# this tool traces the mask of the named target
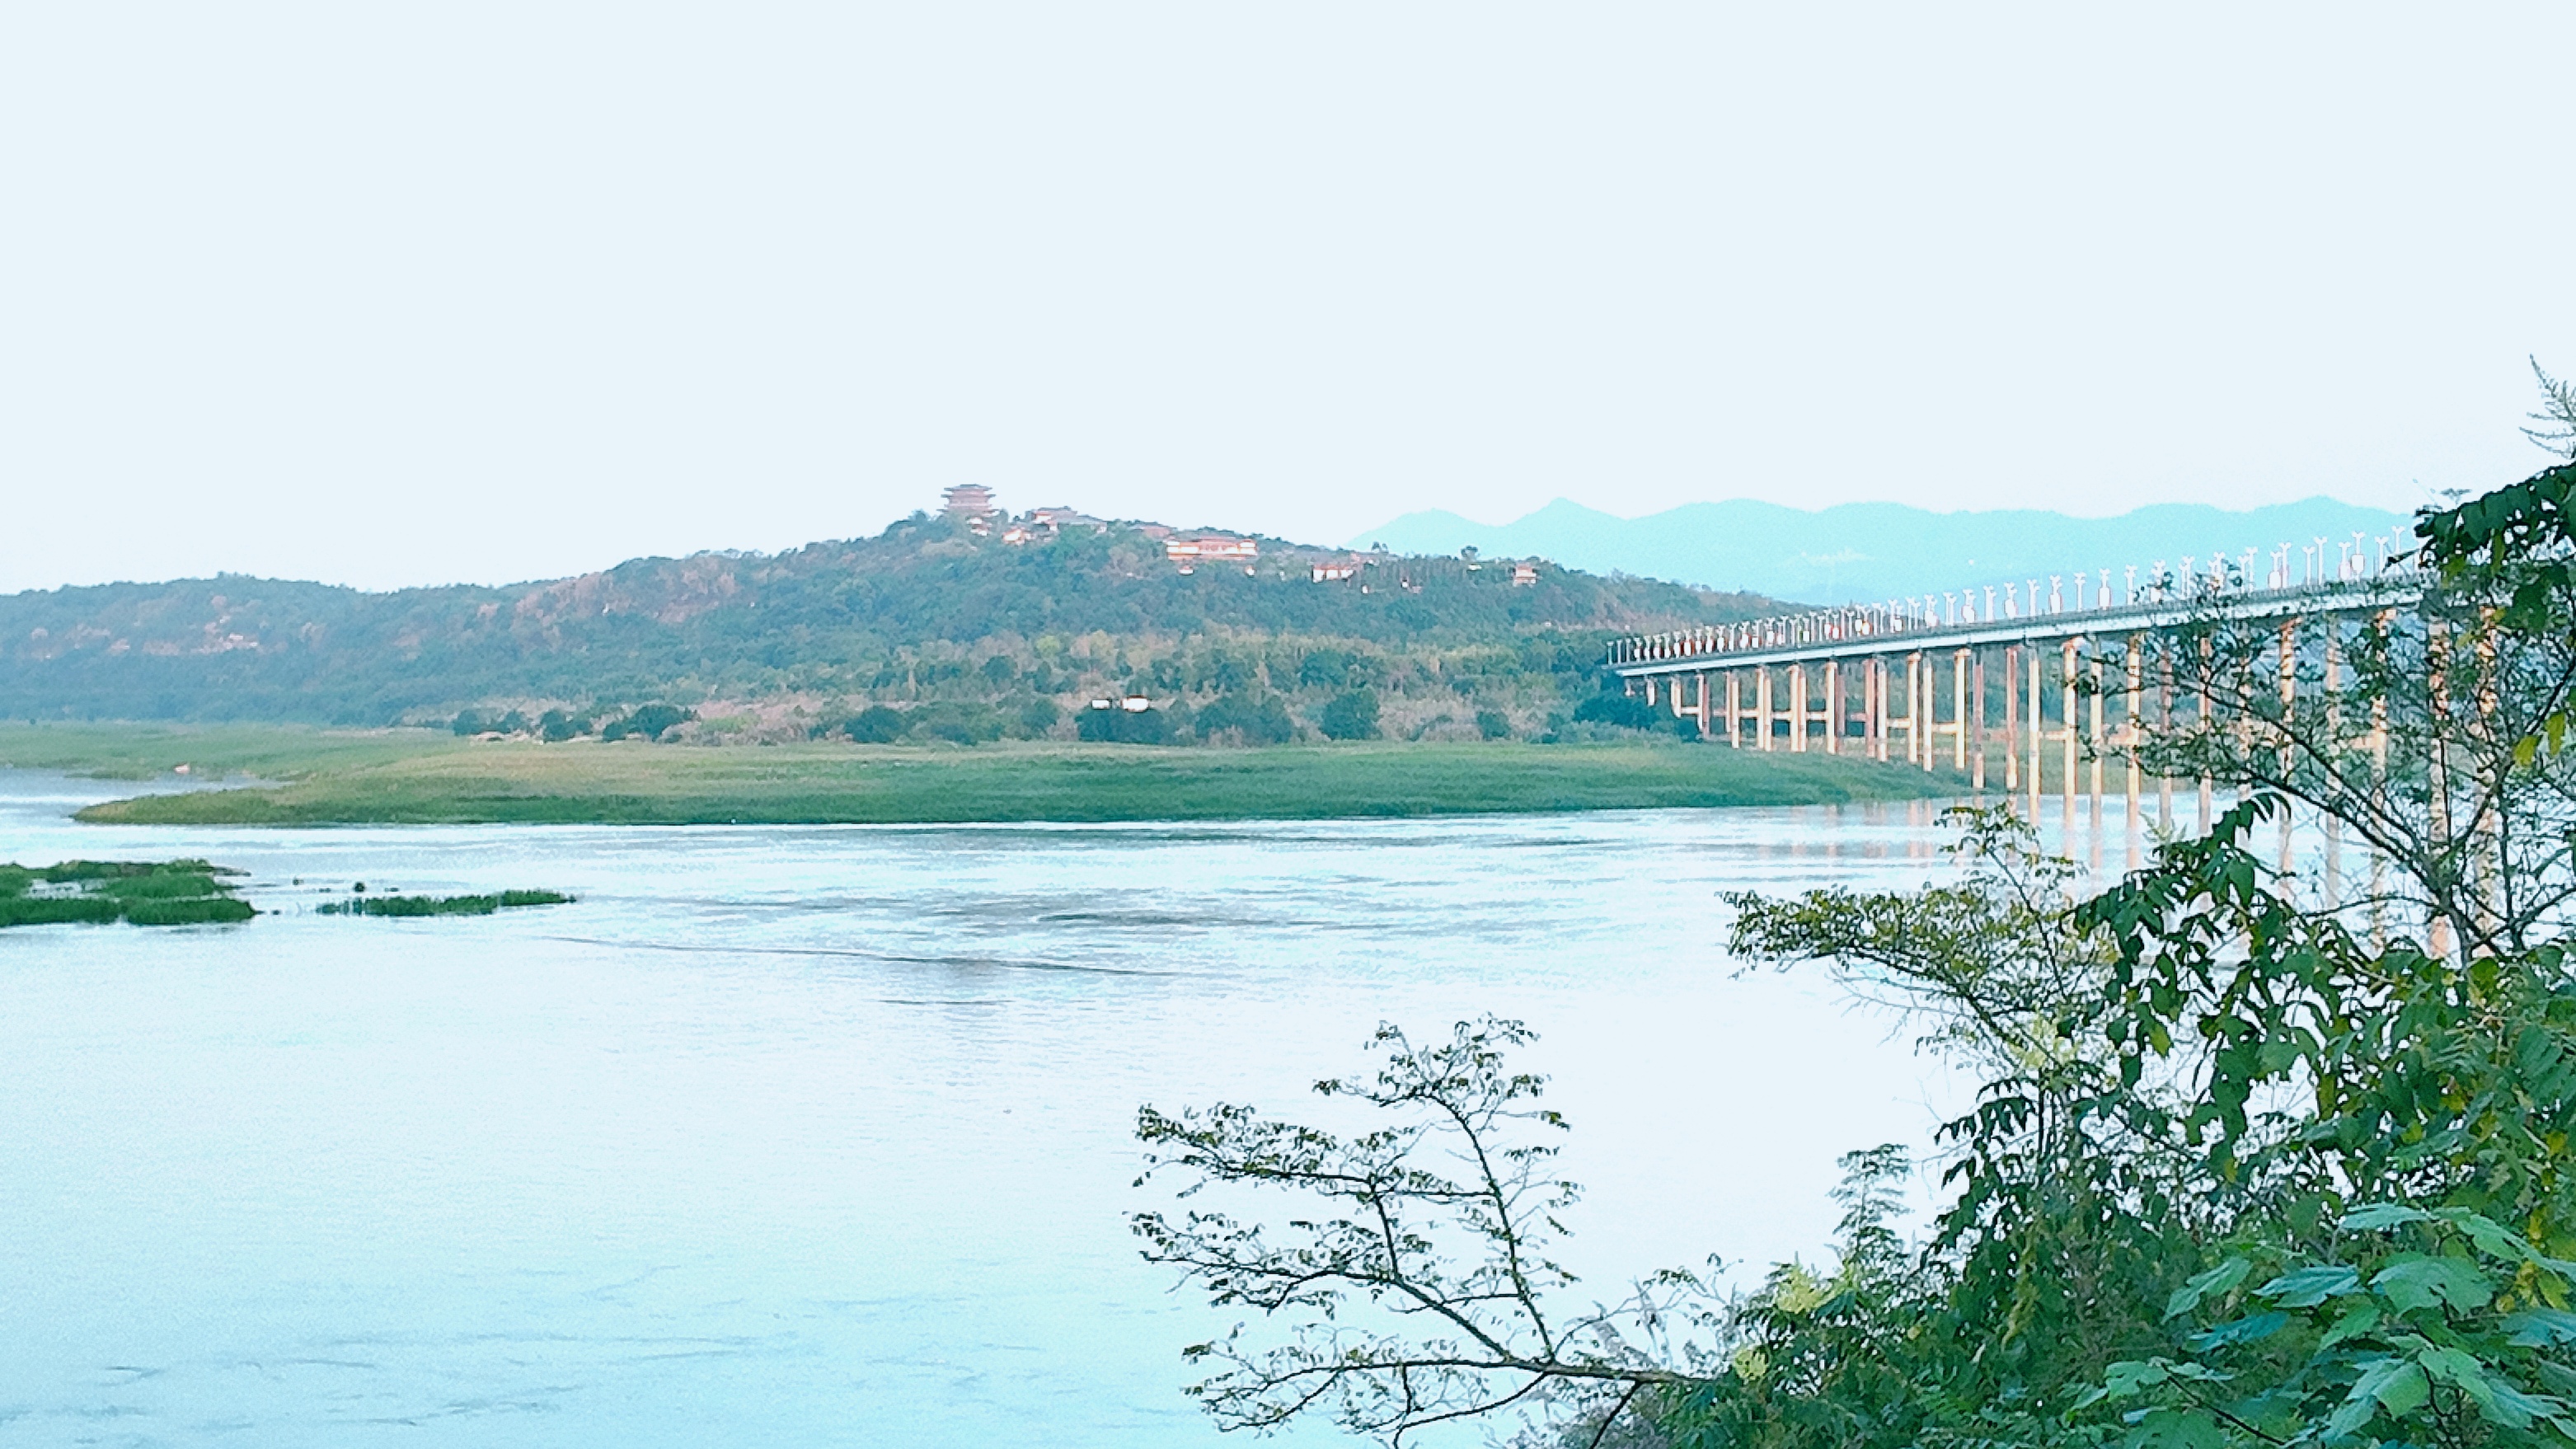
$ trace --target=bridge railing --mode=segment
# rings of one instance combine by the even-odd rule
[[[2412,553],[2390,553],[2383,538],[2375,561],[2357,544],[2348,544],[2330,571],[2322,567],[2324,539],[2309,551],[2308,568],[2295,570],[2286,545],[2275,551],[2273,567],[2263,587],[2248,587],[2253,551],[2246,551],[2244,568],[2223,556],[2207,571],[2196,570],[2190,557],[2178,577],[2157,560],[2142,587],[2133,567],[2116,595],[2108,572],[2076,571],[2070,603],[2064,575],[2051,575],[2044,601],[2037,580],[1918,596],[1626,638],[1610,644],[1608,662],[1613,667],[1673,660],[1698,660],[1787,649],[1898,638],[1934,631],[2046,618],[2067,621],[2221,597],[2241,603],[2308,598],[2347,586],[2394,582],[2418,573]]]

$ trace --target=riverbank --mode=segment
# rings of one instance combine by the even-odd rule
[[[1861,760],[1660,743],[1584,745],[1369,743],[1226,750],[1043,744],[958,749],[830,744],[729,748],[459,741],[422,732],[380,732],[344,737],[316,731],[262,743],[245,730],[117,739],[99,726],[86,752],[65,738],[40,751],[23,744],[49,727],[0,729],[0,761],[97,774],[167,776],[173,765],[143,768],[153,751],[185,753],[197,774],[227,770],[281,783],[144,796],[92,806],[78,815],[85,823],[158,825],[900,823],[1377,818],[1725,806],[1774,806],[1926,798],[1955,790],[1947,777]]]

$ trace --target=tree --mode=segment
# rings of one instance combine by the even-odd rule
[[[2545,451],[2576,461],[2576,384],[2554,378],[2532,357],[2529,361],[2544,398],[2541,407],[2527,416],[2538,426],[2523,428],[2524,435]]]
[[[1327,703],[1319,722],[1322,732],[1329,738],[1343,741],[1373,739],[1379,736],[1379,706],[1375,691],[1363,688],[1344,691]]]
[[[1670,1317],[1653,1293],[1621,1309],[1559,1314],[1547,1296],[1575,1281],[1549,1254],[1576,1186],[1548,1175],[1564,1119],[1539,1105],[1545,1079],[1507,1070],[1503,1052],[1531,1040],[1519,1022],[1459,1023],[1448,1039],[1418,1046],[1394,1026],[1381,1026],[1371,1043],[1383,1059],[1373,1076],[1323,1080],[1313,1090],[1374,1108],[1385,1124],[1348,1136],[1262,1116],[1246,1105],[1138,1113],[1149,1180],[1178,1178],[1180,1199],[1240,1188],[1281,1190],[1304,1199],[1281,1238],[1219,1209],[1137,1213],[1131,1220],[1148,1260],[1177,1267],[1216,1303],[1299,1317],[1287,1342],[1265,1349],[1248,1345],[1242,1331],[1185,1350],[1213,1373],[1191,1390],[1223,1428],[1274,1429],[1307,1412],[1328,1412],[1349,1430],[1394,1441],[1437,1424],[1492,1414],[1571,1388],[1610,1393],[1621,1403],[1686,1377],[1656,1362]],[[1698,1293],[1697,1280],[1674,1274],[1663,1296]]]

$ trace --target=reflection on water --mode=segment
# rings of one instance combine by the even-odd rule
[[[1590,1187],[1570,1257],[1604,1296],[1627,1276],[1717,1252],[1752,1269],[1822,1241],[1836,1153],[1892,1139],[1919,1143],[1956,1091],[1886,1020],[1855,1013],[1812,976],[1733,972],[1717,890],[1922,881],[1942,868],[1936,806],[1208,827],[176,830],[75,828],[66,812],[117,787],[0,773],[0,858],[202,855],[250,870],[248,897],[272,914],[239,929],[48,928],[0,933],[0,1216],[11,1236],[0,1274],[0,1444],[1209,1444],[1217,1439],[1180,1397],[1178,1347],[1222,1326],[1136,1258],[1120,1214],[1142,1205],[1128,1133],[1136,1104],[1246,1098],[1296,1111],[1313,1079],[1348,1068],[1380,1019],[1428,1027],[1487,1011],[1528,1018],[1577,1128],[1566,1166]],[[570,889],[577,906],[444,921],[317,917],[308,908],[360,879],[376,890]]]

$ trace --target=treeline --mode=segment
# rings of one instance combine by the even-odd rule
[[[1173,734],[1229,738],[1324,733],[1324,711],[1361,690],[1381,702],[1381,733],[1473,734],[1488,714],[1525,736],[1569,724],[1572,707],[1596,689],[1602,645],[1617,634],[1753,616],[1773,607],[1761,599],[1542,566],[1521,586],[1508,565],[1370,555],[1351,578],[1316,582],[1305,554],[1181,573],[1154,539],[1121,528],[1011,544],[919,515],[869,539],[818,544],[778,555],[720,554],[634,561],[595,575],[506,588],[454,587],[379,593],[243,577],[32,592],[0,599],[0,712],[24,718],[251,719],[343,724],[449,723],[468,710],[507,732],[593,733],[651,703],[699,713],[675,738],[782,737],[836,728],[878,706],[906,716],[906,736],[1074,731],[1093,698],[1149,697]]]
[[[1577,1284],[1557,1263],[1578,1190],[1557,1176],[1563,1117],[1547,1107],[1518,1022],[1463,1022],[1417,1039],[1381,1026],[1371,1067],[1317,1089],[1371,1115],[1317,1126],[1235,1104],[1138,1113],[1147,1175],[1187,1203],[1133,1218],[1148,1258],[1170,1266],[1244,1324],[1184,1350],[1217,1426],[1271,1432],[1311,1416],[1386,1443],[1485,1419],[1494,1442],[1650,1449],[2257,1449],[2507,1449],[2576,1443],[2576,747],[2576,460],[2421,520],[2424,593],[2366,618],[2242,619],[2213,602],[2152,639],[2156,671],[2203,707],[2123,746],[2152,777],[2207,780],[2244,796],[2202,835],[2161,841],[2141,866],[2112,879],[2044,851],[2036,828],[2003,808],[1963,812],[1949,867],[1913,891],[1830,884],[1790,897],[1731,891],[1730,956],[1749,965],[1819,965],[1859,999],[1896,1009],[1978,1092],[1937,1134],[1937,1178],[1894,1145],[1849,1152],[1832,1252],[1732,1290],[1695,1269],[1654,1273],[1628,1297]],[[1909,1233],[1908,1199],[1930,1187],[1930,1217]]]

